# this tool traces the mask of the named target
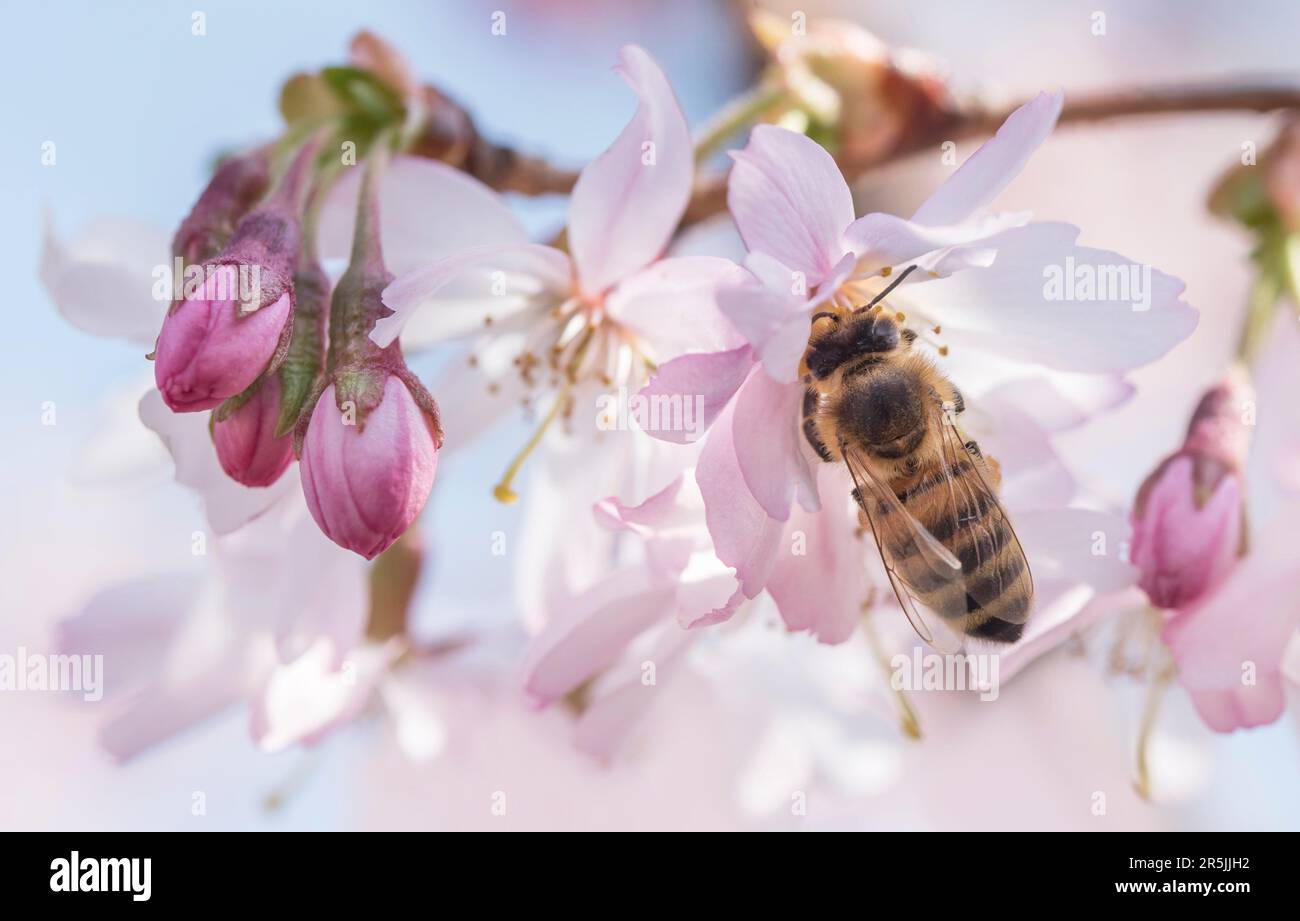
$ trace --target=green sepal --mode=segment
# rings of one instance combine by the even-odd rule
[[[344,115],[348,110],[347,104],[331,87],[321,74],[299,73],[289,78],[281,88],[279,100],[279,110],[286,123],[291,126],[319,121]]]
[[[347,112],[363,112],[379,123],[397,123],[404,117],[405,107],[400,96],[393,88],[368,71],[352,67],[339,66],[323,68],[320,75],[326,85],[343,104]]]

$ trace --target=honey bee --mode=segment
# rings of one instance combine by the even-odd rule
[[[902,325],[903,317],[885,309],[883,299],[913,270],[905,270],[873,300],[854,309],[839,307],[815,312],[801,369],[807,388],[803,410],[803,434],[825,462],[843,461],[852,476],[861,525],[871,531],[895,594],[913,627],[925,641],[935,643],[934,635],[917,610],[916,601],[933,612],[949,631],[992,643],[1011,643],[1020,638],[1033,602],[1033,582],[1025,555],[996,493],[1002,478],[997,460],[983,455],[976,443],[961,436],[956,419],[966,409],[962,395],[928,357],[911,347],[918,334]]]

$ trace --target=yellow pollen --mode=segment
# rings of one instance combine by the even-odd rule
[[[939,347],[938,350],[939,354],[946,357],[949,353],[949,347],[945,345]]]

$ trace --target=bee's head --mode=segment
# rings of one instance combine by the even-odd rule
[[[874,355],[881,356],[907,346],[914,337],[908,330],[901,329],[894,315],[879,308],[860,310],[844,316],[828,312],[814,314],[805,360],[808,370],[815,380],[824,380],[846,363]]]

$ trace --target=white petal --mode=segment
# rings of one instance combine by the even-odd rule
[[[386,166],[380,198],[382,248],[387,268],[397,276],[429,261],[469,247],[525,243],[528,235],[499,195],[482,183],[445,164],[421,158],[397,156]],[[362,166],[350,167],[333,185],[320,212],[317,244],[322,260],[347,259],[351,248]]]
[[[300,490],[295,466],[268,488],[247,488],[227,477],[217,459],[208,428],[208,415],[204,413],[174,413],[166,406],[157,390],[150,389],[139,401],[140,420],[159,436],[174,461],[176,482],[197,492],[203,504],[210,526],[218,535],[232,532],[264,512],[279,500]]]
[[[58,239],[50,216],[46,215],[39,277],[56,306],[70,323],[94,335],[123,338],[150,346],[154,342],[170,300],[171,263],[168,236],[162,229],[126,219],[104,220],[91,225],[69,245]],[[162,285],[164,297],[156,297],[158,284]]]
[[[614,283],[646,265],[666,248],[689,199],[694,171],[694,155],[689,130],[671,86],[654,60],[639,46],[627,45],[621,50],[618,71],[640,97],[636,113],[612,144],[583,169],[570,199],[569,241],[584,292],[598,296]]]
[[[921,224],[938,225],[959,223],[990,203],[1019,173],[1027,161],[1053,130],[1064,101],[1064,93],[1059,90],[1053,93],[1042,92],[1009,116],[993,138],[984,143],[914,214],[913,220]]]
[[[377,321],[370,338],[382,347],[392,343],[416,314],[421,314],[420,338],[425,343],[459,337],[484,331],[490,323],[498,331],[531,307],[552,306],[564,299],[571,284],[571,262],[561,250],[537,244],[523,243],[474,247],[426,264],[398,276],[383,292],[383,301],[394,313]]]
[[[1189,335],[1197,324],[1197,313],[1180,299],[1183,282],[1112,252],[1075,246],[1078,229],[1068,225],[1039,223],[1006,231],[984,241],[998,250],[995,262],[987,268],[970,268],[950,276],[906,288],[906,301],[921,308],[928,320],[942,324],[946,343],[953,349],[979,349],[1063,370],[1102,373],[1124,372],[1156,360]],[[1071,284],[1064,279],[1099,278],[1090,295],[1079,280]]]

